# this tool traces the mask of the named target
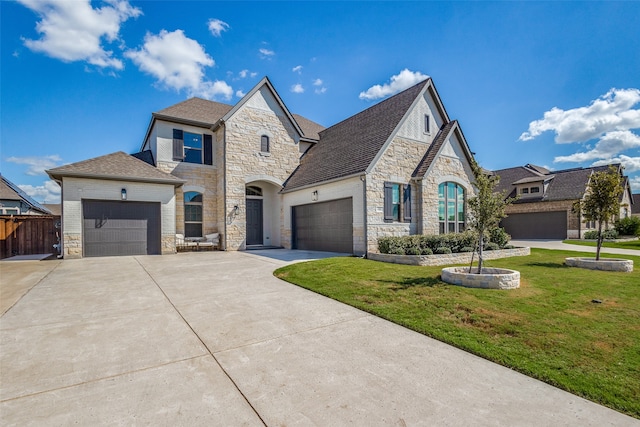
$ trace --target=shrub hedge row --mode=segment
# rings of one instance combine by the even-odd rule
[[[380,252],[385,254],[408,255],[421,255],[444,254],[466,252],[470,252],[474,251],[477,245],[477,234],[470,230],[460,233],[452,233],[437,235],[416,235],[392,237],[383,237],[378,240],[378,248]],[[502,228],[497,228],[488,233],[488,242],[485,240],[484,250],[495,250],[506,247],[510,237]]]

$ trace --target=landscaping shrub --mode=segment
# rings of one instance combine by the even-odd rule
[[[385,237],[378,239],[378,248],[381,253],[407,255],[431,255],[438,252],[440,248],[447,248],[450,252],[439,252],[445,253],[472,252],[476,246],[477,242],[477,236],[475,232],[468,230],[461,233],[450,233],[439,235],[420,235]]]
[[[510,241],[511,237],[501,226],[496,228],[492,229],[489,233],[490,242],[497,244],[499,248],[504,247]]]
[[[489,242],[484,245],[484,250],[489,250],[487,251],[494,250],[499,250],[500,248],[498,244],[493,242]]]
[[[640,217],[628,217],[616,221],[615,228],[619,235],[630,236],[640,236]]]
[[[474,251],[474,247],[469,246],[465,246],[460,248],[459,252],[463,253],[472,252]]]
[[[435,253],[438,254],[451,254],[452,252],[450,248],[448,247],[440,247],[436,249]]]
[[[617,238],[618,236],[618,232],[614,229],[609,229],[611,230],[607,230],[603,231],[603,239],[608,240],[613,240]],[[584,235],[584,239],[591,240],[595,240],[598,238],[598,234],[597,230],[590,230],[592,231],[587,231]]]
[[[433,255],[433,251],[430,248],[426,247],[424,248],[422,248],[421,251],[420,255]]]

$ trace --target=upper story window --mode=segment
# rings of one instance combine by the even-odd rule
[[[261,138],[261,152],[268,153],[270,152],[270,139],[268,135],[262,135]]]
[[[191,133],[192,132],[186,132],[181,129],[173,129],[173,159],[177,161],[183,161],[189,163],[213,165],[213,150],[212,135]]]
[[[398,184],[399,183],[384,182],[384,220],[388,222],[394,221],[398,222],[402,221],[409,222],[411,221],[411,189],[410,185]]]
[[[538,187],[531,187],[530,192],[533,193],[538,193],[540,192],[540,188]]]
[[[453,182],[446,182],[439,185],[438,190],[438,206],[439,212],[440,234],[451,232],[462,232],[465,230],[466,208],[466,191],[462,186]]]
[[[430,133],[430,117],[429,115],[425,115],[424,118],[424,132],[426,133]]]
[[[528,194],[529,192],[529,188],[522,188],[521,191],[522,194]]]

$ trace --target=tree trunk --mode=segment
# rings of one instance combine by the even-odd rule
[[[477,274],[481,274],[482,273],[483,255],[483,248],[484,242],[483,244],[484,236],[484,231],[480,229],[479,240],[479,246],[478,255],[479,253],[478,269]]]
[[[599,261],[600,257],[600,253],[603,239],[602,230],[602,221],[598,221],[598,233],[597,246],[596,257],[596,261]]]

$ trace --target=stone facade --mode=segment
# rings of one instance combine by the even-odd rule
[[[502,289],[502,290],[519,288],[520,284],[520,272],[513,270],[494,268],[483,268],[483,273],[479,274],[469,273],[467,267],[450,267],[442,269],[441,277],[444,282],[465,287],[489,289]]]

